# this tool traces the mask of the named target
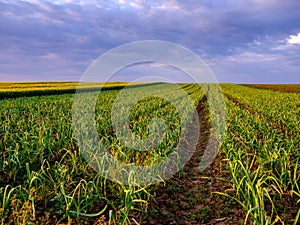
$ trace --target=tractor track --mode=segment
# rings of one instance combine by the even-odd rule
[[[199,171],[199,163],[202,156],[207,145],[211,127],[208,121],[209,114],[206,105],[207,100],[205,96],[199,103],[197,109],[199,117],[200,127],[201,126],[197,147],[191,158],[181,171],[169,179],[158,187],[154,188],[154,193],[155,199],[150,204],[148,212],[144,213],[141,224],[219,224],[239,224],[245,217],[245,213],[241,207],[236,203],[228,198],[214,193],[215,192],[228,192],[232,191],[232,186],[228,181],[230,177],[226,170],[226,163],[222,160],[224,155],[219,154],[210,166],[203,171]]]

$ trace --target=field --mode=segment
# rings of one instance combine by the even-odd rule
[[[300,84],[248,84],[247,86],[258,88],[264,89],[268,89],[276,91],[288,92],[295,93],[300,93]]]
[[[300,223],[300,96],[296,87],[290,92],[283,91],[289,89],[285,85],[274,88],[231,84],[221,84],[226,106],[227,130],[219,152],[212,164],[205,171],[200,171],[198,166],[208,142],[208,138],[212,131],[212,114],[204,90],[195,84],[182,84],[178,85],[190,96],[199,116],[200,131],[196,150],[183,168],[170,178],[148,186],[130,186],[110,181],[93,170],[101,166],[91,166],[81,154],[72,124],[72,107],[77,83],[2,83],[0,87],[0,155],[0,212],[1,224],[167,224],[291,224],[295,225]],[[146,97],[133,106],[129,114],[129,128],[142,140],[152,135],[150,130],[160,126],[160,122],[154,123],[154,128],[149,127],[152,118],[156,117],[165,121],[166,129],[165,138],[155,147],[146,152],[132,150],[121,143],[116,136],[111,119],[111,109],[122,88],[126,83],[108,84],[98,97],[95,112],[96,127],[99,138],[97,141],[105,145],[112,157],[128,164],[141,165],[151,165],[172,153],[172,149],[179,145],[178,140],[191,111],[187,104],[179,104],[177,108],[167,100],[157,97]],[[171,84],[137,84],[128,91],[135,93],[154,93],[167,96],[169,100],[181,102],[186,97]],[[97,84],[87,84],[87,91],[79,94],[87,99],[98,88]],[[119,105],[127,105],[125,100]],[[177,112],[178,107],[183,114]],[[187,143],[191,136],[187,135]]]
[[[70,93],[74,93],[78,87],[78,82],[34,82],[30,83],[26,82],[0,82],[0,99],[9,98],[19,97],[23,97],[27,96],[29,97],[42,95],[65,94]],[[124,87],[124,85],[145,85],[142,83],[136,83],[116,82],[112,82],[108,85],[103,83],[97,82],[89,82],[83,83],[83,82],[79,84],[82,91],[96,91],[100,89],[119,89]]]

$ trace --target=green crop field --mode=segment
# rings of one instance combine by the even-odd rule
[[[226,106],[227,128],[223,143],[214,162],[205,171],[199,171],[197,166],[211,130],[212,116],[204,91],[197,84],[180,84],[179,86],[189,95],[198,111],[202,136],[195,152],[185,167],[172,177],[149,186],[130,186],[111,181],[98,174],[81,154],[72,124],[72,107],[77,83],[0,83],[0,214],[1,224],[174,224],[294,224],[300,224],[300,93],[282,91],[288,87],[277,88],[276,91],[265,88],[233,84],[220,84]],[[129,128],[141,139],[148,137],[151,118],[158,117],[165,121],[166,131],[164,138],[158,146],[146,152],[132,150],[120,143],[114,132],[111,116],[111,109],[115,100],[126,83],[113,83],[105,86],[99,94],[95,109],[95,118],[99,141],[106,146],[110,154],[116,159],[128,164],[143,165],[151,165],[170,154],[178,142],[180,132],[184,132],[186,116],[180,117],[174,106],[167,100],[153,96],[142,99],[131,109]],[[136,84],[128,91],[134,93],[140,89],[148,93],[162,93],[175,101],[185,99],[172,84]],[[98,88],[99,84],[86,84],[87,91],[79,94],[87,98]],[[178,107],[189,116],[190,109],[184,103]]]
[[[259,88],[264,89],[268,89],[276,91],[288,92],[295,93],[299,93],[300,91],[300,84],[248,84],[247,86]]]
[[[83,91],[96,91],[100,89],[120,89],[127,85],[134,85],[132,86],[141,85],[146,85],[142,83],[137,83],[115,82],[106,83],[96,82],[81,82],[79,87],[77,82],[34,82],[30,83],[24,82],[0,82],[0,99],[9,98],[31,96],[47,95],[60,94],[75,93],[76,90],[80,88]]]

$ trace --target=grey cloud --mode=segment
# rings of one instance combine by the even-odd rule
[[[300,32],[300,2],[296,0],[288,0],[284,2],[276,0],[265,1],[249,0],[242,1],[232,0],[202,0],[136,1],[141,5],[139,9],[125,5],[120,5],[115,1],[98,1],[97,5],[86,2],[82,5],[75,3],[55,4],[51,1],[36,0],[32,2],[14,0],[0,1],[0,46],[2,50],[0,54],[1,66],[0,74],[16,73],[19,67],[20,72],[34,70],[46,75],[47,73],[38,67],[42,68],[46,66],[49,54],[60,56],[52,59],[53,66],[49,65],[48,70],[62,73],[75,73],[77,78],[91,62],[107,50],[128,42],[147,39],[158,39],[178,43],[191,49],[208,60],[220,57],[225,61],[227,56],[238,54],[243,52],[270,53],[275,51],[291,61],[295,66],[300,64],[295,47],[289,50],[274,50],[288,35]],[[18,65],[16,69],[10,68],[12,62]],[[230,67],[234,74],[240,72]],[[29,63],[36,62],[34,67]],[[22,61],[23,57],[29,60]]]

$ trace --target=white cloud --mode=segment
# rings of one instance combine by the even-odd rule
[[[179,10],[182,8],[178,5],[176,1],[168,1],[164,2],[159,2],[159,3],[156,7],[157,9],[166,10]]]
[[[48,53],[46,54],[41,56],[42,59],[51,60],[56,60],[61,59],[60,55],[59,55],[55,53]]]
[[[144,8],[143,4],[140,2],[131,2],[128,4],[134,8],[139,9],[140,9],[140,10]]]
[[[141,10],[145,8],[147,4],[147,2],[143,0],[117,0],[117,3],[123,8],[127,7],[129,6],[138,10]]]
[[[152,62],[150,65],[154,67],[168,67],[169,65],[164,63],[158,62]]]
[[[292,35],[288,36],[291,38],[288,39],[288,43],[291,44],[299,44],[300,46],[300,33],[296,34],[298,35]]]
[[[275,54],[269,54],[267,53],[263,54],[252,52],[241,52],[243,53],[232,55],[227,57],[227,61],[234,62],[244,63],[248,63],[261,62],[274,61],[279,59],[279,56]]]

